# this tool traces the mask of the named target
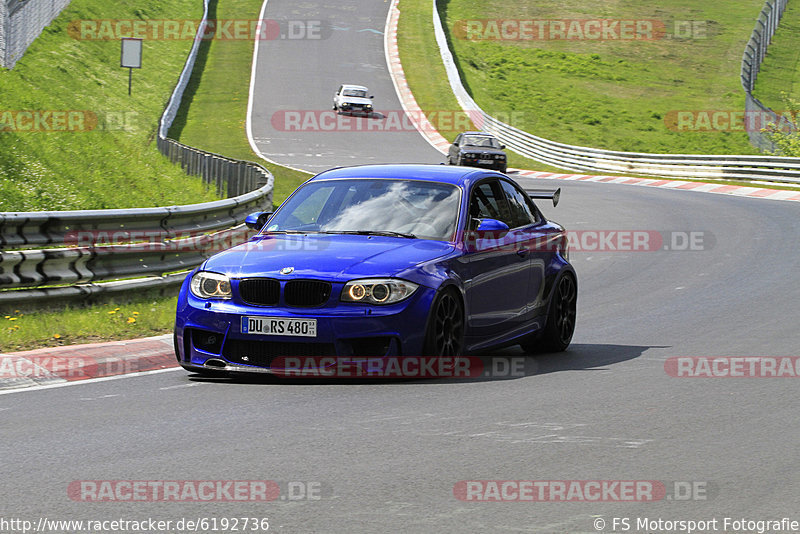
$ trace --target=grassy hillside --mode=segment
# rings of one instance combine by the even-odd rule
[[[579,0],[568,3],[521,0],[446,0],[439,3],[460,70],[473,97],[487,112],[511,114],[513,125],[535,134],[566,143],[630,151],[708,153],[754,153],[744,132],[678,132],[668,127],[669,112],[705,110],[743,110],[743,96],[739,80],[741,55],[763,0],[742,0],[699,4],[693,0],[666,0],[657,4],[621,0],[601,3]],[[626,20],[648,21],[653,27],[652,39],[544,39],[510,40],[496,39],[486,21],[499,19],[547,21]],[[419,39],[433,42],[429,0],[401,0],[401,26],[407,28],[402,18],[410,12],[428,14],[417,19]],[[470,34],[478,39],[466,39],[467,21],[481,21],[481,30]],[[422,85],[409,75],[415,95]],[[402,51],[407,74],[406,55],[410,53],[405,46]]]
[[[199,178],[189,177],[159,154],[154,143],[158,121],[192,44],[192,40],[144,40],[143,68],[133,72],[133,96],[128,96],[128,69],[120,68],[120,41],[116,38],[108,40],[80,40],[68,31],[70,22],[83,20],[130,19],[183,20],[202,16],[201,0],[126,0],[111,2],[107,0],[73,0],[71,4],[37,39],[13,70],[0,69],[0,211],[17,211],[138,207],[191,203],[216,199],[215,194],[206,190]],[[17,130],[31,124],[24,113],[77,110],[74,132],[53,122],[51,113],[48,124],[59,131]]]

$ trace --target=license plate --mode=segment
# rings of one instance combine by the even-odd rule
[[[252,317],[244,316],[241,322],[241,333],[246,334],[276,335],[287,336],[310,337],[316,337],[317,333],[317,323],[316,319],[302,319],[279,317]]]
[[[493,163],[494,160],[492,159],[487,159],[483,158],[479,160],[480,163],[485,164],[489,164]]]

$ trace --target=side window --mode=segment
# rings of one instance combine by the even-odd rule
[[[474,229],[477,225],[476,220],[487,218],[491,218],[499,220],[513,227],[511,217],[509,216],[505,198],[503,191],[500,185],[496,180],[492,180],[480,184],[473,189],[472,197],[470,203],[470,214],[471,222],[470,227]]]
[[[340,86],[337,92],[337,95],[341,95],[343,87],[343,86],[344,85]]]
[[[510,211],[510,216],[513,223],[508,225],[512,228],[515,228],[529,225],[534,223],[537,219],[529,198],[521,191],[510,183],[503,180],[500,182],[506,197]]]

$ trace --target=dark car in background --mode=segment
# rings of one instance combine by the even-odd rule
[[[470,131],[459,134],[449,149],[447,163],[451,165],[470,166],[498,170],[505,173],[507,168],[507,156],[504,150],[505,146],[500,143],[493,135],[483,132]]]

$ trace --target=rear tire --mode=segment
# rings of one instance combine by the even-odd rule
[[[437,295],[431,308],[425,339],[423,351],[425,356],[445,357],[461,356],[464,348],[464,326],[465,322],[463,305],[459,296],[454,289],[445,289]]]
[[[546,324],[539,339],[530,339],[519,344],[526,353],[550,352],[563,352],[569,346],[574,332],[576,315],[577,287],[574,277],[568,273],[564,273],[558,280],[551,296]]]

